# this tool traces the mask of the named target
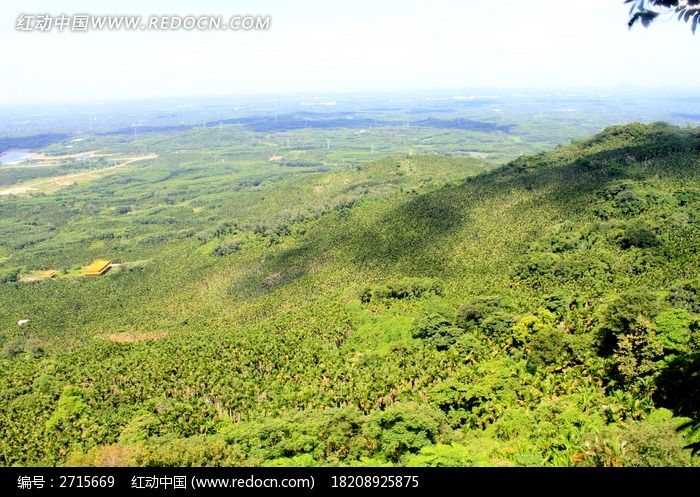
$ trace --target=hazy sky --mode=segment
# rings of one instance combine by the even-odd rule
[[[0,6],[0,104],[59,101],[250,93],[388,90],[488,87],[565,87],[634,84],[642,86],[697,86],[700,76],[696,50],[700,37],[693,38],[688,26],[665,18],[648,29],[627,30],[627,9],[622,0],[432,0],[272,1],[172,1],[4,0]],[[45,33],[15,31],[16,17],[20,14],[74,14],[209,15],[259,14],[272,16],[269,32],[133,32]]]

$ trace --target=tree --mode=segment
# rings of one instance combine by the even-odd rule
[[[625,3],[631,3],[630,14],[628,25],[631,29],[639,21],[644,27],[648,27],[660,14],[672,12],[678,15],[678,20],[684,20],[686,23],[692,19],[691,30],[695,34],[700,16],[700,0],[625,0]]]
[[[635,324],[630,331],[618,337],[616,349],[612,357],[612,365],[614,371],[623,385],[628,386],[637,382],[643,377],[653,374],[657,367],[656,361],[662,356],[663,348],[656,338],[652,322],[640,316],[635,319]]]
[[[456,326],[448,318],[437,313],[431,313],[417,320],[414,324],[412,331],[413,338],[421,339],[435,346],[439,350],[446,350],[457,341],[460,336],[465,333],[465,330]]]

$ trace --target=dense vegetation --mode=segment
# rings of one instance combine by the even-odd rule
[[[688,446],[698,442],[700,343],[700,133],[663,124],[611,127],[596,136],[537,155],[521,157],[495,170],[477,159],[433,156],[395,156],[351,166],[325,168],[316,164],[269,164],[263,172],[214,150],[205,162],[196,156],[174,167],[165,153],[146,166],[53,194],[0,200],[0,323],[3,357],[0,361],[0,452],[4,464],[270,465],[379,464],[424,465],[698,465]],[[125,264],[102,278],[86,279],[72,274],[92,257],[107,257]],[[28,284],[17,281],[22,272],[52,267],[63,270],[57,279]]]

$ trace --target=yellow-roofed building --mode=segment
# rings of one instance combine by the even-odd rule
[[[27,283],[31,283],[48,280],[49,279],[56,278],[58,274],[56,270],[42,270],[40,271],[34,271],[21,277],[20,281]]]
[[[110,269],[112,265],[111,261],[98,259],[93,261],[90,265],[83,269],[83,275],[88,276],[100,276],[106,273]]]

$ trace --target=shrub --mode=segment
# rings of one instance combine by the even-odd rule
[[[695,317],[690,324],[689,329],[689,349],[692,351],[700,351],[700,318]]]
[[[607,429],[588,435],[582,443],[579,449],[572,457],[572,463],[575,466],[600,467],[621,467],[624,463],[624,457],[626,450],[626,443],[617,430]]]
[[[226,239],[220,244],[215,248],[213,249],[212,254],[216,256],[224,256],[229,255],[236,252],[241,249],[239,240],[233,239]]]
[[[545,309],[538,309],[537,314],[527,314],[519,318],[512,327],[510,335],[510,345],[517,347],[524,345],[535,334],[551,330],[554,324],[555,318],[554,314]]]
[[[652,294],[644,291],[635,291],[622,294],[610,303],[604,311],[598,328],[599,348],[599,353],[608,358],[611,369],[611,378],[617,381],[623,386],[628,387],[641,382],[643,378],[655,372],[657,368],[657,362],[663,351],[663,347],[656,337],[654,326],[651,320],[657,315],[658,311],[656,300]]]
[[[485,318],[501,309],[502,306],[500,297],[492,296],[494,297],[479,297],[460,307],[458,311],[457,324],[464,329],[476,329]]]
[[[632,189],[625,189],[613,197],[615,205],[622,213],[629,215],[638,214],[644,209],[645,205],[644,199],[639,197]]]
[[[363,303],[367,303],[373,300],[421,298],[426,295],[435,295],[440,296],[444,294],[443,284],[439,280],[428,278],[409,278],[411,277],[388,281],[385,285],[380,285],[364,288],[359,297]]]
[[[505,305],[499,297],[479,297],[460,307],[458,311],[456,324],[460,327],[466,330],[479,330],[488,336],[497,337],[502,337],[510,333],[512,322],[512,317],[508,311],[510,306]]]
[[[624,466],[645,467],[674,466],[688,466],[692,463],[690,451],[682,449],[685,444],[682,435],[678,430],[680,424],[682,424],[682,419],[674,418],[672,412],[666,409],[658,409],[645,420],[641,422],[631,424],[629,428],[623,432],[623,437],[627,442],[626,451],[623,458]]]
[[[470,366],[468,375],[462,379],[448,379],[437,384],[430,391],[428,398],[431,404],[436,406],[446,414],[451,426],[466,428],[484,428],[492,423],[503,414],[503,410],[517,402],[517,393],[520,383],[517,372],[508,361],[486,361]]]
[[[534,335],[531,340],[528,347],[529,351],[528,358],[534,367],[541,368],[554,364],[560,363],[565,355],[567,350],[567,334],[558,328],[549,328]]]
[[[641,316],[636,319],[635,324],[630,331],[618,337],[616,347],[612,357],[613,373],[624,386],[630,386],[647,376],[655,372],[657,368],[656,362],[660,357],[663,351],[663,347],[656,339],[652,323]]]
[[[547,295],[543,297],[543,307],[549,311],[560,316],[565,314],[567,309],[571,302],[571,298],[564,294],[556,293],[558,294],[553,294]]]
[[[570,232],[560,232],[554,235],[550,241],[551,251],[554,253],[558,253],[570,251],[577,249],[581,243],[583,238],[581,234],[577,232]]]
[[[700,192],[696,191],[688,190],[679,190],[673,193],[674,197],[677,201],[679,206],[685,206],[693,202],[697,201],[700,197]]]
[[[628,249],[632,247],[643,248],[649,248],[657,246],[659,244],[659,240],[653,231],[648,227],[641,225],[627,226],[618,239],[618,243],[622,249]]]
[[[691,333],[690,329],[693,319],[689,312],[684,309],[670,309],[659,314],[654,321],[655,328],[658,339],[665,351],[675,354],[687,351]]]
[[[517,276],[523,279],[536,279],[544,275],[550,274],[553,268],[559,260],[558,256],[550,252],[535,252],[528,255],[523,262],[520,263],[516,269]]]
[[[21,338],[17,338],[7,342],[3,347],[3,357],[10,359],[15,357],[19,355],[24,352],[24,342]]]
[[[452,411],[457,411],[462,410],[467,411],[485,401],[490,399],[492,392],[482,389],[477,385],[472,385],[452,379],[448,379],[433,387],[430,393],[429,398],[431,404],[435,405],[444,412],[448,414]]]
[[[450,467],[458,467],[485,466],[489,465],[490,461],[485,453],[481,451],[482,447],[471,444],[468,447],[460,444],[453,443],[449,445],[445,444],[437,444],[424,447],[418,454],[408,456],[401,462],[407,466]]]
[[[16,269],[8,269],[0,271],[0,284],[6,283],[10,283],[18,281],[20,272],[20,270],[15,268]]]
[[[67,426],[71,426],[76,419],[83,415],[88,408],[83,396],[83,392],[79,388],[71,386],[65,386],[61,396],[58,401],[56,409],[47,420],[45,424],[47,432],[52,432],[62,428],[67,428]]]
[[[700,313],[700,280],[691,281],[682,283],[672,286],[669,290],[668,301],[675,307],[682,307],[692,312]]]
[[[654,399],[657,404],[672,409],[675,414],[688,417],[694,421],[689,425],[696,430],[700,430],[700,352],[693,352],[689,354],[682,354],[672,358],[661,372],[656,382],[657,389],[654,393]],[[700,451],[700,444],[696,439],[695,443],[696,451]]]
[[[416,453],[422,448],[435,443],[440,440],[440,435],[447,428],[444,416],[441,412],[427,406],[412,402],[410,403],[398,403],[386,409],[372,414],[365,428],[365,433],[368,437],[377,441],[379,450],[387,459],[397,462],[403,454]]]
[[[452,345],[451,350],[461,362],[468,363],[475,363],[482,360],[488,356],[490,349],[477,335],[471,332],[463,332]]]
[[[658,305],[654,295],[644,290],[636,290],[623,293],[618,296],[604,308],[598,328],[598,335],[601,355],[608,356],[613,352],[618,338],[632,331],[637,325],[637,317],[642,316],[652,320],[658,312]]]
[[[195,234],[195,238],[203,244],[205,244],[212,240],[214,237],[214,233],[209,230],[205,230],[207,231],[202,231]]]
[[[416,320],[413,327],[412,332],[413,338],[419,339],[435,346],[439,350],[447,350],[464,333],[464,329],[458,327],[446,317],[437,313],[431,313]]]
[[[45,356],[46,352],[43,344],[37,340],[33,339],[29,339],[31,340],[27,340],[24,350],[34,359],[39,359]]]

